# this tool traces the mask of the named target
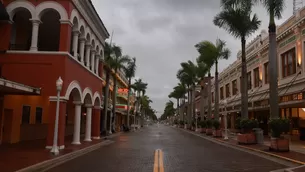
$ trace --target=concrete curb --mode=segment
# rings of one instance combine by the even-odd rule
[[[101,142],[85,148],[63,155],[59,156],[55,158],[44,161],[16,171],[17,172],[41,172],[46,171],[59,165],[64,163],[68,161],[76,158],[85,154],[93,151],[98,149],[103,146],[109,145],[110,144],[115,142],[110,140],[106,140]],[[123,132],[119,132],[112,135],[105,137],[101,138],[101,140],[107,139],[108,138],[112,138],[120,135]]]
[[[220,143],[243,149],[249,150],[255,152],[263,154],[277,158],[294,163],[294,164],[305,165],[305,162],[300,161],[285,157],[271,153],[255,149],[251,148],[245,146],[232,144],[225,141],[223,141],[216,139],[204,136],[200,134],[191,132],[183,129],[178,129],[188,133],[198,136],[207,140],[211,141],[215,143]]]

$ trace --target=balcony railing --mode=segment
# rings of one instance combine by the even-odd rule
[[[30,44],[10,44],[9,49],[12,50],[20,50],[18,51],[23,50],[29,50],[30,48]]]

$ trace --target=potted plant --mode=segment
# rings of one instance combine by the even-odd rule
[[[212,128],[213,124],[211,119],[208,119],[206,122],[206,134],[208,135],[212,135],[213,133],[213,132]]]
[[[238,133],[237,138],[238,144],[256,144],[256,137],[254,131],[253,133],[253,128],[257,128],[258,126],[258,122],[257,120],[249,119],[242,119],[240,122],[240,127],[242,132],[240,133]]]
[[[269,148],[269,149],[273,151],[289,151],[289,139],[282,136],[283,133],[285,133],[289,132],[290,128],[290,121],[287,119],[283,119],[277,118],[279,119],[272,119],[269,121],[269,125],[271,130],[271,144]]]
[[[180,128],[184,128],[184,121],[182,120],[180,120],[179,123]]]
[[[216,137],[222,137],[222,131],[220,129],[220,124],[219,120],[215,119],[212,121],[212,122],[214,130],[213,131],[213,136]]]
[[[204,120],[200,122],[201,129],[201,133],[206,133],[206,130],[207,124],[206,120]]]

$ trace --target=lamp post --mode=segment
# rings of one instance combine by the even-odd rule
[[[61,78],[62,77],[59,77],[56,82],[57,95],[56,110],[55,126],[54,129],[53,146],[52,145],[51,153],[55,154],[53,155],[58,155],[59,153],[58,144],[57,146],[58,138],[58,131],[59,115],[59,101],[61,89],[62,89],[63,81]]]
[[[226,110],[227,104],[227,100],[224,100],[223,102],[225,107],[224,120],[225,129],[224,140],[228,140],[227,124],[227,108]]]

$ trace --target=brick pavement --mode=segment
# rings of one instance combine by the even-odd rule
[[[285,168],[285,166],[248,153],[222,146],[185,132],[161,125],[153,125],[139,131],[141,132],[128,133],[115,138],[115,143],[101,148],[99,149],[65,163],[48,171],[51,172],[84,172],[96,172],[100,171],[111,172],[149,172],[153,171],[154,157],[154,151],[157,149],[161,149],[164,154],[164,172],[171,172],[230,172],[246,171],[249,172],[266,172],[278,169]]]

